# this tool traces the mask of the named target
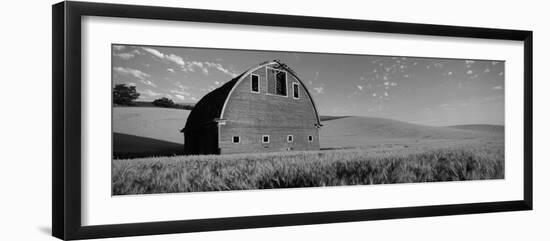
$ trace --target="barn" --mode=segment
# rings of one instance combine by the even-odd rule
[[[185,136],[185,154],[223,154],[269,152],[301,150],[319,150],[319,131],[321,124],[318,112],[313,99],[306,87],[291,68],[277,60],[262,63],[253,67],[216,89],[205,95],[195,106],[189,115],[183,132]]]

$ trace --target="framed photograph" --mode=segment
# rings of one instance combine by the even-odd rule
[[[481,28],[192,9],[78,2],[60,2],[53,6],[53,234],[60,239],[78,239],[191,232],[464,214],[526,210],[532,210],[532,31]]]

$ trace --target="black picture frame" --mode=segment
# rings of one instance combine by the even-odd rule
[[[52,6],[53,29],[52,38],[53,85],[52,158],[52,230],[53,236],[62,239],[80,239],[191,232],[315,224],[420,217],[497,212],[508,211],[532,210],[533,199],[532,186],[532,73],[533,35],[532,31],[466,27],[345,19],[237,12],[178,8],[79,2],[61,2]],[[412,207],[306,213],[172,221],[137,223],[91,226],[82,226],[81,221],[81,88],[81,20],[82,16],[94,16],[182,21],[307,28],[316,29],[362,31],[371,32],[472,38],[522,41],[524,45],[524,172],[523,199],[497,202],[471,203]]]

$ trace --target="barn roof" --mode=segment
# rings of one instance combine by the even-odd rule
[[[263,66],[271,64],[277,64],[291,73],[297,80],[301,82],[295,72],[286,65],[276,60],[272,61],[267,61],[249,69],[243,73],[235,77],[218,88],[205,95],[193,108],[187,119],[185,127],[182,131],[183,133],[187,129],[216,122],[221,118],[227,99],[236,85],[241,79],[243,77]],[[317,109],[312,99],[311,100],[317,116],[318,125],[321,125]],[[311,96],[305,87],[308,96]]]

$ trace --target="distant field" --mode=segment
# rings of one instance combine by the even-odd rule
[[[261,189],[333,186],[448,181],[496,179],[504,179],[504,149],[502,145],[486,146],[463,146],[425,151],[414,150],[408,153],[390,154],[373,153],[363,150],[340,150],[309,152],[296,152],[253,154],[185,156],[116,160],[112,162],[112,195],[190,192]]]

